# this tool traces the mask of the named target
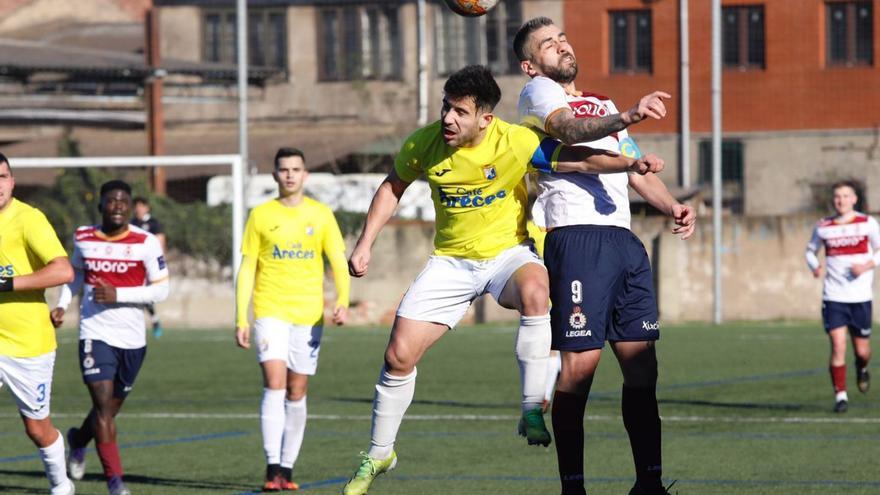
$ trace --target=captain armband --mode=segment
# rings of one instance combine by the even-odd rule
[[[13,282],[14,278],[10,277],[0,277],[0,292],[9,292],[13,291]]]

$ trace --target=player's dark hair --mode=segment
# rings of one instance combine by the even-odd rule
[[[142,204],[148,206],[150,206],[149,200],[145,197],[141,196],[138,196],[133,198],[132,203],[135,204]]]
[[[282,147],[277,150],[274,160],[274,167],[276,170],[279,168],[281,159],[291,157],[300,157],[305,163],[305,157],[303,151],[297,148],[289,147]]]
[[[102,200],[107,193],[116,190],[121,190],[125,192],[130,196],[132,192],[131,186],[127,183],[121,180],[111,180],[106,182],[101,186],[99,195]]]
[[[488,68],[481,65],[469,65],[451,75],[444,84],[444,92],[447,98],[458,99],[469,97],[474,98],[476,108],[490,113],[501,99],[501,90]]]
[[[528,60],[531,54],[527,52],[527,43],[530,35],[535,31],[543,27],[555,24],[550,18],[541,16],[531,19],[522,25],[516,34],[513,41],[513,49],[515,54],[520,61]]]
[[[842,180],[835,182],[832,186],[832,191],[842,187],[848,187],[852,189],[857,196],[860,196],[860,188],[861,190],[860,184],[853,180]]]
[[[12,174],[12,170],[11,165],[7,157],[2,153],[0,153],[0,164],[5,163],[6,163],[8,168],[10,172],[10,174]]]

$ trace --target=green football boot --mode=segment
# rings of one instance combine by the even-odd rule
[[[376,477],[381,474],[391,471],[396,467],[397,461],[397,455],[393,450],[391,454],[388,458],[382,460],[378,460],[371,457],[365,452],[360,452],[361,460],[360,466],[354,475],[343,488],[343,495],[365,495]]]
[[[518,431],[519,435],[526,437],[529,445],[541,445],[547,447],[551,442],[551,436],[545,424],[541,408],[537,407],[523,413],[518,426]]]

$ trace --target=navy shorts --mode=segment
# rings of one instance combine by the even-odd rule
[[[855,337],[869,338],[871,334],[872,318],[872,302],[870,301],[855,303],[846,303],[830,301],[823,301],[822,310],[823,324],[826,332],[844,326],[848,327],[850,334]]]
[[[628,229],[616,227],[581,225],[553,229],[546,237],[544,255],[550,281],[551,321],[553,332],[552,349],[575,351],[603,348],[605,341],[653,341],[659,339],[659,321],[650,263],[644,247],[639,239]]]
[[[125,349],[111,346],[102,340],[82,339],[79,343],[80,366],[84,383],[92,383],[111,379],[114,383],[114,398],[125,398],[132,389],[137,376],[146,356],[146,346],[135,349]]]

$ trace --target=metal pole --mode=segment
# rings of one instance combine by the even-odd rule
[[[428,118],[428,58],[426,40],[426,0],[418,0],[416,5],[417,11],[417,34],[418,56],[418,111],[417,124],[420,126],[426,126]]]
[[[233,201],[233,271],[233,276],[237,277],[240,260],[240,252],[244,220],[245,198],[245,192],[244,183],[247,172],[248,158],[248,141],[247,116],[248,104],[247,100],[248,82],[247,78],[248,66],[247,23],[247,7],[246,0],[237,0],[237,51],[238,71],[239,149],[240,163],[233,166],[233,193],[235,197]]]
[[[690,96],[689,73],[689,33],[688,0],[680,0],[680,65],[680,103],[681,107],[680,134],[680,185],[685,188],[691,187],[690,143]]]
[[[722,191],[721,134],[722,130],[721,67],[721,9],[720,0],[712,0],[712,50],[711,73],[712,115],[712,181],[713,195],[712,199],[713,219],[713,271],[714,293],[714,321],[716,325],[722,323],[722,261],[721,257],[722,249]]]

